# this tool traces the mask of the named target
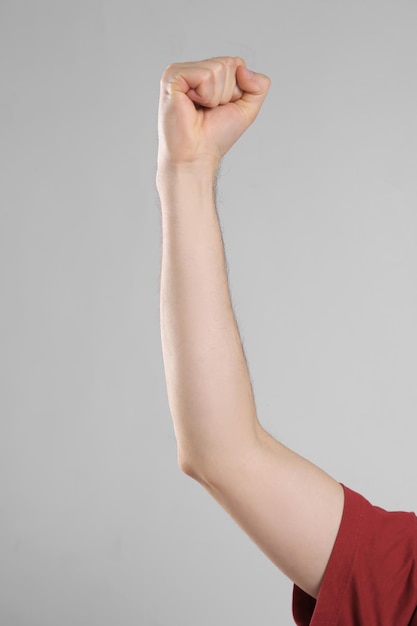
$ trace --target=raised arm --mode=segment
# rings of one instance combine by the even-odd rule
[[[262,427],[258,418],[247,365],[231,303],[222,238],[215,203],[216,172],[223,156],[256,118],[269,89],[270,79],[262,74],[250,75],[242,58],[217,57],[202,61],[170,65],[163,73],[160,88],[158,173],[156,181],[161,203],[163,244],[162,257],[160,312],[162,346],[169,403],[178,447],[178,462],[183,471],[201,483],[277,566],[304,591],[316,598],[335,541],[343,510],[343,487],[327,474],[274,439]]]

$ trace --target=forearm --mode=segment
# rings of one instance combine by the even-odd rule
[[[202,475],[214,468],[240,461],[251,447],[260,429],[248,369],[231,303],[222,238],[215,205],[214,178],[210,173],[197,177],[189,173],[177,172],[157,181],[162,213],[162,257],[160,307],[161,337],[168,396],[178,447],[179,464],[185,471]]]

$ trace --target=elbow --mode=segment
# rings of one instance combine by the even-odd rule
[[[182,456],[178,453],[178,465],[180,469],[183,473],[197,481],[199,481],[199,473],[197,472],[195,464],[190,461],[189,458]]]
[[[185,456],[178,453],[178,465],[180,469],[183,473],[196,481],[204,486],[208,484],[210,472],[205,471],[208,469],[200,462],[196,461],[195,457]]]
[[[191,445],[189,441],[183,439],[179,440],[177,436],[177,461],[179,469],[186,475],[199,482],[205,472],[205,457],[202,448],[196,448],[195,446]]]

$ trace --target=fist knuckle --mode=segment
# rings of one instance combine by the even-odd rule
[[[206,93],[208,89],[211,89],[211,85],[216,82],[217,74],[216,69],[213,67],[204,67],[206,68],[202,68],[202,74],[201,87]]]
[[[186,64],[182,63],[170,63],[165,69],[162,75],[161,81],[172,82],[177,77],[180,72],[184,68]]]
[[[169,64],[165,69],[162,74],[161,79],[161,83],[165,83],[169,81],[173,74],[176,70],[176,66],[173,64]]]
[[[234,67],[235,65],[235,61],[233,57],[225,57],[224,61],[222,62],[228,67]]]
[[[169,74],[172,73],[173,70],[174,72],[178,64],[172,63],[167,66],[166,67],[163,73],[163,75]]]
[[[211,76],[212,78],[216,78],[222,71],[224,67],[223,63],[220,61],[216,61],[210,68]]]

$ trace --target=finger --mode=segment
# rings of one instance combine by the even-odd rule
[[[242,88],[241,90],[237,84],[236,84],[233,90],[232,96],[231,96],[229,100],[230,102],[234,102],[238,100],[243,96],[243,93]]]
[[[193,102],[201,106],[213,108],[226,103],[237,100],[242,96],[242,91],[236,83],[236,69],[240,63],[246,65],[244,59],[237,57],[217,57],[197,62],[171,65],[167,69],[165,73],[166,88],[171,98],[175,98],[178,93],[186,94]]]
[[[242,97],[243,93],[237,83],[236,74],[237,67],[240,65],[246,66],[246,62],[241,57],[227,57],[222,60],[226,70],[226,78],[222,95],[220,100],[220,104],[225,104],[236,101]]]
[[[205,99],[210,100],[214,92],[214,81],[210,79],[214,76],[212,68],[196,63],[186,64],[180,64],[169,66],[165,71],[162,80],[165,92],[169,99],[173,99],[179,94],[185,95],[189,93],[197,100]]]

